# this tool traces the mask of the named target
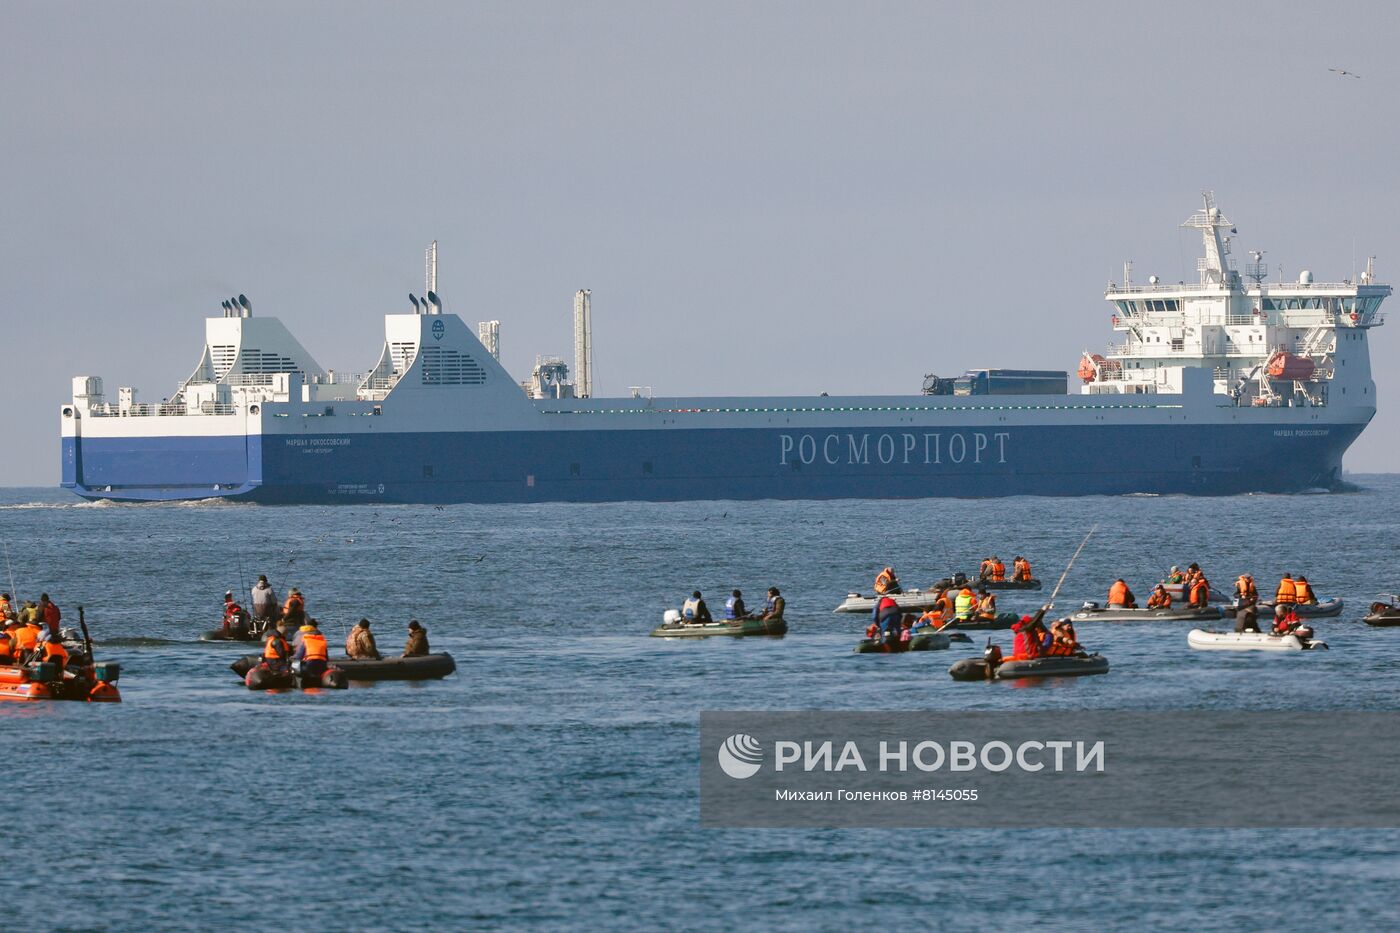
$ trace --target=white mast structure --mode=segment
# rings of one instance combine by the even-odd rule
[[[574,332],[575,352],[574,383],[576,396],[582,398],[592,397],[593,393],[592,371],[593,363],[593,342],[591,326],[591,290],[581,289],[574,295]]]

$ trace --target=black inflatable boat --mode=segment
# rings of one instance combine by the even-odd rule
[[[447,652],[409,658],[392,657],[375,660],[369,659],[329,658],[330,666],[343,670],[349,681],[411,680],[441,679],[453,673],[456,667],[453,657]],[[247,673],[261,662],[257,655],[247,655],[230,664],[230,669],[241,677],[246,677]]]

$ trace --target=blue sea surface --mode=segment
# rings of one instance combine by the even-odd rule
[[[1122,831],[700,830],[697,717],[702,709],[1400,709],[1400,630],[1371,629],[1358,621],[1378,592],[1399,590],[1400,476],[1356,476],[1353,493],[1196,499],[1182,497],[671,504],[262,507],[216,502],[168,505],[85,504],[55,490],[0,490],[0,537],[7,543],[3,584],[26,599],[46,590],[76,623],[83,606],[101,658],[121,662],[123,704],[0,704],[8,805],[1,891],[8,929],[863,928],[906,923],[947,929],[1394,929],[1400,923],[1400,830]],[[830,612],[892,563],[907,585],[921,585],[985,557],[1027,555],[1046,591],[1002,596],[1003,607],[1031,611],[1057,577],[1091,525],[1099,527],[1070,573],[1058,605],[1101,598],[1122,575],[1142,598],[1169,565],[1200,562],[1216,586],[1248,570],[1268,589],[1283,571],[1304,572],[1323,596],[1341,595],[1349,602],[1341,617],[1316,624],[1332,651],[1266,655],[1194,652],[1185,643],[1187,623],[1081,625],[1081,640],[1113,664],[1107,676],[1018,685],[954,682],[945,673],[978,645],[904,656],[858,656],[851,651],[868,620]],[[435,650],[450,650],[459,671],[443,682],[356,685],[346,692],[250,693],[226,667],[247,647],[196,642],[217,623],[225,589],[245,590],[259,572],[283,592],[294,584],[338,645],[353,621],[368,616],[383,650],[400,650],[409,618],[424,622]],[[698,586],[716,608],[736,585],[756,604],[770,584],[787,597],[791,633],[782,639],[682,641],[647,638],[664,611]],[[1333,787],[1294,787],[1286,773],[1257,793],[1347,795],[1344,766]],[[1142,807],[1153,810],[1191,807],[1143,788]]]

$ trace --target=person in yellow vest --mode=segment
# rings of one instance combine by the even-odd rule
[[[879,595],[893,595],[902,593],[902,587],[892,567],[885,567],[876,577],[874,583],[874,592]]]
[[[1300,574],[1295,581],[1295,600],[1297,604],[1306,605],[1316,605],[1318,601],[1306,577]]]
[[[327,669],[329,660],[327,639],[319,630],[317,620],[309,618],[299,631],[300,643],[293,660],[300,662],[302,676],[317,683]]]
[[[969,587],[964,586],[958,593],[954,601],[956,620],[966,621],[971,619],[977,608],[978,602],[977,598]]]

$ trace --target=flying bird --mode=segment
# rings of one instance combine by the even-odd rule
[[[1360,79],[1360,75],[1343,69],[1335,68],[1329,68],[1328,70],[1340,76],[1347,76]]]

